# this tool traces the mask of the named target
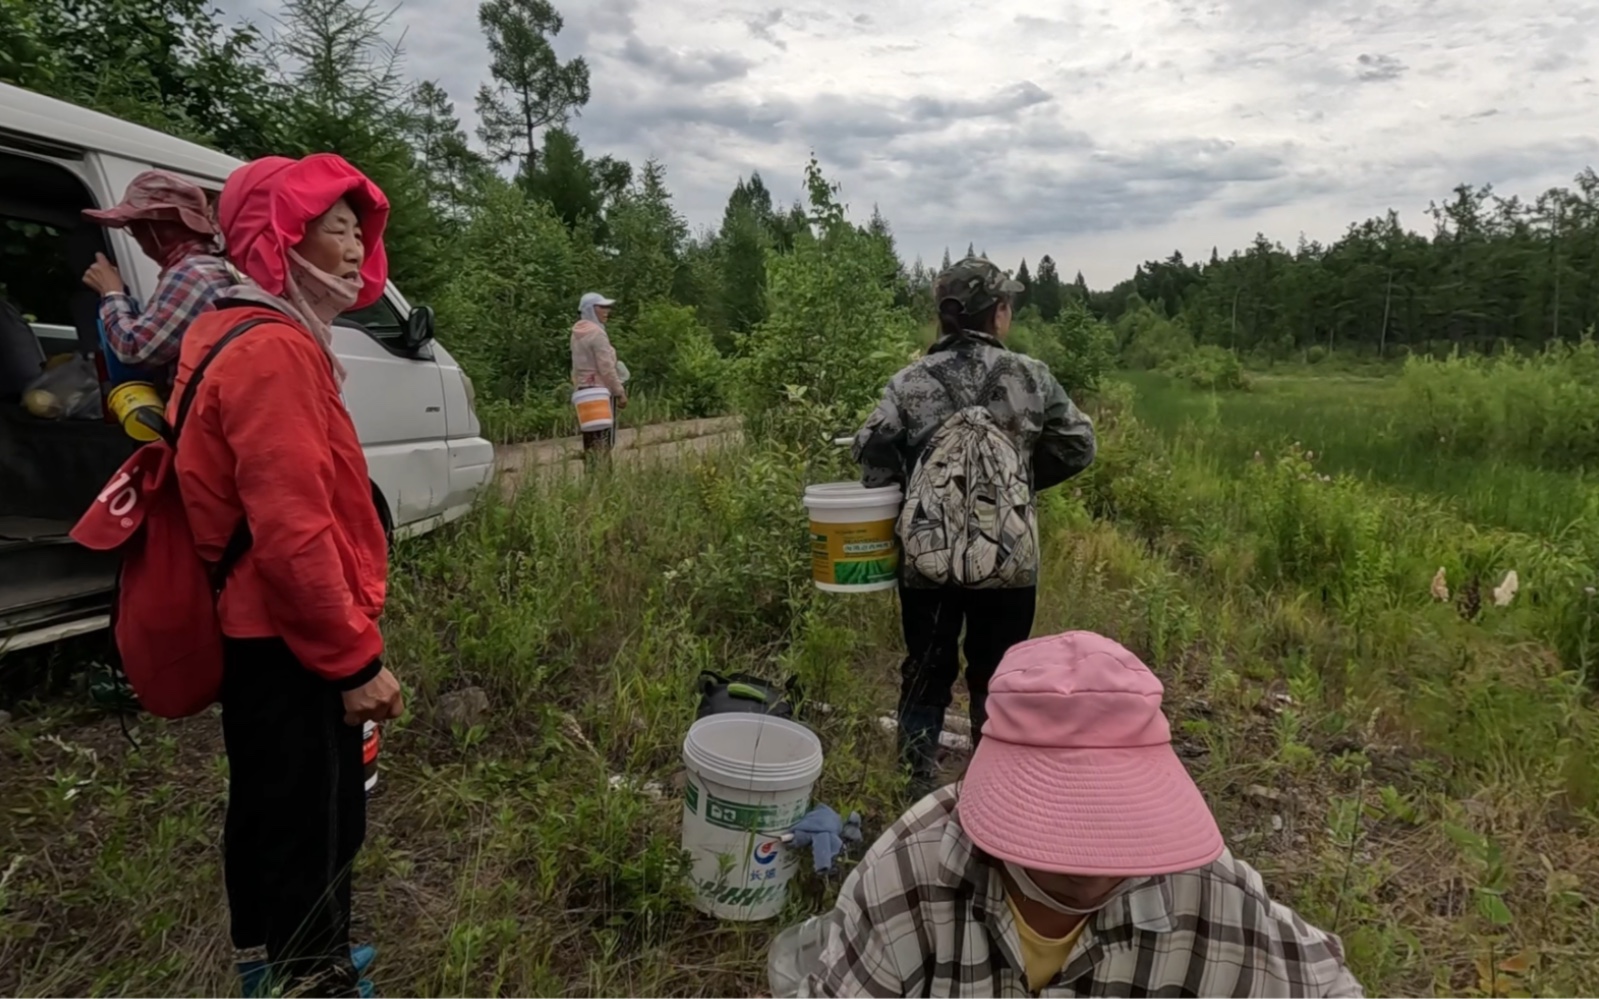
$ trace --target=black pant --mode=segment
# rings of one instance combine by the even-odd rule
[[[320,994],[353,993],[356,977],[349,955],[352,864],[365,836],[366,811],[361,728],[344,724],[342,694],[301,665],[280,639],[226,640],[222,696],[224,741],[231,771],[224,841],[224,867],[235,948],[265,947],[276,978],[302,983]]]
[[[972,736],[975,746],[986,718],[986,696],[989,682],[1006,652],[1030,636],[1036,610],[1036,588],[974,590],[957,588],[919,589],[900,587],[902,626],[908,654],[903,662],[899,726],[906,739],[923,742],[925,754],[935,753],[938,733],[942,730],[944,715],[952,700],[953,685],[960,674],[961,634],[965,631],[966,680],[969,693]],[[918,770],[918,761],[906,759]]]

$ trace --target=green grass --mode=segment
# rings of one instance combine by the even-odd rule
[[[1137,390],[1136,415],[1170,439],[1188,440],[1222,463],[1238,464],[1295,443],[1315,453],[1323,472],[1353,474],[1380,484],[1439,498],[1471,522],[1543,534],[1558,534],[1587,514],[1599,497],[1599,483],[1584,473],[1549,470],[1499,455],[1464,456],[1415,440],[1398,379],[1349,375],[1254,375],[1250,392],[1202,392],[1177,383],[1162,374],[1125,371],[1115,376]]]
[[[1383,382],[1260,378],[1255,392],[1213,397],[1145,379],[1135,410],[1111,391],[1098,414],[1103,446],[1094,470],[1042,502],[1043,575],[1037,633],[1093,628],[1127,643],[1162,676],[1179,749],[1207,796],[1235,853],[1261,869],[1276,896],[1342,937],[1369,995],[1569,995],[1599,991],[1599,721],[1592,702],[1592,544],[1586,532],[1540,533],[1550,510],[1495,511],[1491,488],[1459,496],[1395,459],[1397,443],[1363,438],[1348,418],[1387,399]],[[801,876],[783,919],[761,927],[715,923],[689,906],[677,852],[681,739],[694,714],[694,680],[702,669],[798,677],[806,697],[834,708],[807,714],[828,754],[817,798],[864,814],[870,840],[903,806],[891,738],[875,721],[894,706],[900,643],[892,595],[826,596],[812,588],[802,486],[847,474],[781,450],[746,445],[658,467],[623,465],[580,480],[531,477],[511,503],[492,502],[461,525],[401,549],[386,624],[393,662],[408,686],[410,714],[389,728],[356,899],[360,935],[379,944],[378,987],[403,994],[760,994],[767,943],[777,929],[828,905],[836,885]],[[225,993],[231,988],[217,851],[224,773],[214,719],[139,723],[134,752],[108,719],[59,703],[29,706],[0,740],[0,994]],[[486,690],[492,711],[471,728],[447,730],[437,720],[441,698],[468,685]],[[1489,592],[1509,567],[1521,573],[1522,592],[1501,608]],[[1428,587],[1439,564],[1447,568],[1451,599],[1435,600]],[[615,773],[640,789],[610,788]]]

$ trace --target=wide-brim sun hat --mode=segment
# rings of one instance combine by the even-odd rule
[[[139,173],[130,183],[121,201],[108,209],[84,209],[83,216],[107,228],[122,228],[136,222],[170,222],[179,224],[199,236],[215,236],[217,229],[210,216],[205,192],[197,185],[169,171],[154,169]]]
[[[1196,869],[1217,860],[1226,846],[1208,805],[1171,745],[1170,727],[1161,709],[1161,682],[1135,655],[1109,638],[1090,632],[1071,632],[1024,643],[1011,649],[991,680],[982,737],[961,787],[958,809],[959,823],[976,846],[988,855],[1032,870],[1083,876],[1152,876]]]

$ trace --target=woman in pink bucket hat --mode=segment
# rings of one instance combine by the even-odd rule
[[[1346,967],[1340,942],[1267,896],[1259,873],[1229,853],[1204,798],[1173,750],[1158,678],[1125,647],[1093,632],[1070,632],[1017,645],[1005,656],[989,688],[987,722],[965,779],[924,798],[881,837],[842,887],[836,908],[828,917],[824,947],[804,994],[819,996],[1021,996],[1026,995],[1363,996],[1362,988]]]

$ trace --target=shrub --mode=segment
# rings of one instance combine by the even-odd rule
[[[1116,337],[1121,346],[1123,360],[1129,367],[1150,370],[1157,369],[1194,349],[1193,337],[1182,321],[1169,319],[1156,309],[1145,303],[1121,317],[1116,324]]]
[[[1529,357],[1509,352],[1495,357],[1452,354],[1439,361],[1415,353],[1407,359],[1401,378],[1401,424],[1414,440],[1428,448],[1465,456],[1484,455],[1558,469],[1590,467],[1599,457],[1599,346],[1591,339],[1591,333],[1576,344],[1556,343]]]
[[[749,433],[809,449],[826,445],[830,436],[854,428],[873,407],[887,380],[911,357],[917,326],[909,312],[894,306],[894,289],[882,280],[892,254],[882,241],[848,222],[835,198],[836,188],[825,183],[813,159],[808,175],[812,209],[811,226],[797,234],[792,251],[771,258],[768,276],[768,316],[743,342],[743,354],[734,371]]]
[[[1006,344],[1012,349],[1044,361],[1068,393],[1076,398],[1096,389],[1104,372],[1113,367],[1115,355],[1115,335],[1111,328],[1096,318],[1079,301],[1069,301],[1054,322],[1045,322],[1032,307],[1024,310],[1014,320]]]
[[[694,308],[663,302],[646,303],[634,323],[617,331],[616,346],[628,365],[632,378],[629,388],[668,401],[674,412],[693,417],[713,416],[726,410],[729,364],[715,348],[710,330],[700,321]]]
[[[1174,377],[1185,380],[1197,388],[1216,391],[1243,390],[1249,388],[1249,381],[1242,364],[1234,353],[1213,345],[1204,345],[1168,361],[1163,370]]]

